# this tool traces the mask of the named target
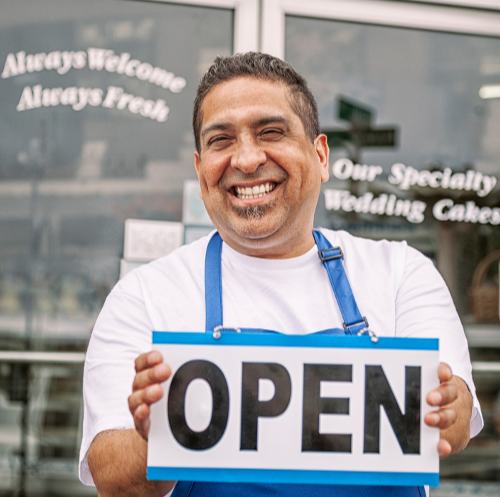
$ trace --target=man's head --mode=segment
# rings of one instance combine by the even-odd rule
[[[290,104],[295,113],[300,117],[307,135],[312,142],[320,133],[317,105],[314,97],[308,88],[305,79],[294,70],[291,65],[277,58],[267,54],[255,52],[250,52],[227,57],[218,56],[203,77],[198,88],[193,111],[193,129],[197,151],[200,153],[200,131],[203,118],[202,109],[203,101],[210,90],[222,83],[239,77],[253,77],[260,80],[282,83],[288,87]]]
[[[220,60],[208,72],[201,84],[196,102],[194,123],[198,149],[195,153],[195,167],[200,181],[201,195],[208,213],[225,242],[240,253],[266,258],[287,258],[303,254],[314,245],[312,233],[314,214],[320,191],[320,184],[328,179],[328,149],[325,135],[319,134],[316,106],[304,80],[288,65],[270,56],[251,53]]]

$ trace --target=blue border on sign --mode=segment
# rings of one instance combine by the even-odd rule
[[[281,347],[305,347],[328,348],[371,349],[416,350],[439,351],[439,339],[431,338],[379,337],[378,342],[373,342],[369,336],[357,336],[324,334],[288,335],[277,333],[250,333],[222,332],[219,339],[214,338],[213,334],[208,332],[171,332],[153,331],[153,344],[203,345],[232,346],[258,346]]]
[[[338,484],[408,486],[424,485],[439,486],[439,473],[386,472],[329,471],[315,470],[282,470],[260,469],[218,468],[170,468],[147,466],[147,480],[164,480],[244,483],[245,482],[273,483]]]

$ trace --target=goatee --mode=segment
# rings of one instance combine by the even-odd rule
[[[239,217],[245,218],[248,220],[253,220],[262,219],[268,210],[274,207],[276,202],[271,202],[269,203],[244,207],[240,207],[234,206],[232,207]]]

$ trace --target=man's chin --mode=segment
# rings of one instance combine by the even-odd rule
[[[232,210],[241,218],[249,221],[253,221],[262,219],[271,209],[275,207],[276,202],[268,202],[270,203],[265,203],[247,206],[238,206],[232,205]]]
[[[273,236],[277,230],[273,223],[269,223],[264,219],[255,218],[253,219],[240,220],[240,222],[234,223],[231,227],[231,231],[239,238],[241,243],[244,240],[254,243],[259,241],[263,242]]]

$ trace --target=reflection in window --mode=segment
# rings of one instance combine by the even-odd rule
[[[498,135],[500,124],[500,98],[481,98],[479,89],[500,83],[500,39],[286,16],[286,59],[305,76],[318,100],[322,129],[329,132],[332,170],[330,180],[324,187],[325,199],[320,201],[315,224],[347,229],[354,233],[374,238],[405,239],[433,259],[446,280],[463,320],[476,321],[469,302],[469,291],[474,271],[482,258],[500,246],[500,187],[500,149]],[[378,171],[374,180],[356,178],[356,164]],[[345,100],[355,108],[349,115],[339,107]],[[396,139],[391,139],[383,130],[393,130]],[[494,279],[489,284],[498,286],[498,277]],[[357,208],[353,196],[360,202]]]
[[[0,350],[85,351],[92,327],[109,291],[118,279],[124,240],[124,220],[130,218],[181,221],[183,182],[196,179],[193,163],[194,142],[191,131],[192,104],[199,79],[217,54],[226,55],[232,53],[233,11],[159,2],[108,0],[44,0],[39,2],[6,0],[2,2],[0,21]],[[77,479],[77,458],[80,442],[82,365],[36,366],[0,363],[0,493],[19,488],[20,483],[41,495],[95,495],[95,489],[84,487]],[[27,415],[25,457],[20,456],[23,411]],[[20,478],[22,462],[26,472]]]

